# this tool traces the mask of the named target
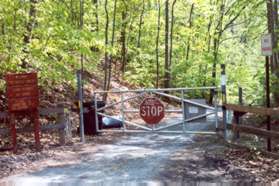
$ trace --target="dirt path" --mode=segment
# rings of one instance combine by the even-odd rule
[[[211,153],[213,149],[221,154],[225,147],[217,142],[221,140],[216,137],[197,137],[181,135],[134,134],[126,136],[119,136],[115,143],[99,144],[97,145],[93,143],[81,146],[76,146],[70,151],[62,153],[53,158],[35,163],[32,171],[27,172],[9,177],[2,181],[3,184],[27,186],[38,185],[91,185],[92,183],[110,185],[127,185],[127,183],[136,184],[145,183],[158,185],[172,183],[219,183],[254,183],[260,181],[258,178],[248,171],[235,167],[223,159]]]

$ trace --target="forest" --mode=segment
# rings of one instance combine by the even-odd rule
[[[81,70],[85,73],[93,74],[98,77],[102,77],[102,89],[109,90],[113,77],[140,87],[191,87],[214,86],[220,84],[220,64],[226,64],[228,79],[228,91],[230,102],[236,102],[238,87],[242,87],[244,91],[245,104],[264,105],[265,75],[265,59],[261,54],[261,36],[268,32],[273,33],[274,54],[271,61],[273,103],[276,104],[276,86],[278,79],[278,74],[276,46],[277,46],[276,29],[279,25],[277,1],[265,0],[125,0],[1,0],[0,7],[0,77],[0,88],[2,92],[5,88],[4,75],[8,72],[17,72],[38,71],[40,78],[40,86],[47,90],[59,85],[76,89],[76,71]]]
[[[275,185],[279,185],[279,48],[279,0],[0,0],[0,185],[176,185]],[[265,56],[263,46],[268,39],[270,55]]]

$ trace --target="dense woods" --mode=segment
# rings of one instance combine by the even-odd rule
[[[278,9],[278,1],[266,0],[146,0],[8,0],[1,0],[0,7],[0,73],[1,77],[8,72],[37,70],[40,74],[41,84],[49,88],[59,84],[76,86],[75,73],[79,68],[102,77],[103,82],[103,89],[109,90],[112,77],[118,77],[138,86],[151,87],[191,87],[219,85],[220,64],[227,64],[229,96],[233,102],[237,100],[238,85],[243,87],[246,104],[264,104],[264,59],[261,55],[260,48],[260,37],[268,31],[273,33],[275,52],[277,47]],[[278,81],[278,55],[276,51],[271,61],[273,93],[276,99],[276,85]],[[4,90],[4,80],[0,79],[0,87]]]

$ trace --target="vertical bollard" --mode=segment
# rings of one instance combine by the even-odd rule
[[[124,98],[124,93],[125,92],[121,93],[121,117],[123,128],[123,132],[127,131],[126,130],[125,119],[125,113],[124,109],[125,111]]]
[[[239,105],[243,105],[243,91],[242,87],[239,87],[238,90],[239,101]],[[236,113],[235,116],[235,121],[238,126],[240,123],[240,118],[239,113]],[[235,135],[236,139],[239,139],[240,138],[240,134],[238,130]]]
[[[215,129],[217,133],[218,130],[218,94],[217,89],[214,89],[214,101],[215,115]]]
[[[183,119],[183,131],[185,134],[186,129],[185,125],[186,119],[185,107],[184,100],[184,90],[182,90],[181,93],[181,99],[182,97],[181,101],[182,111],[183,117],[182,115]]]
[[[270,63],[269,58],[270,57],[266,56],[266,66],[265,64],[266,72],[266,107],[269,108],[271,107],[270,94]],[[272,150],[272,143],[271,138],[267,138],[267,149],[270,153]],[[271,117],[269,114],[267,117],[267,122],[266,120],[267,126],[267,130],[270,131],[271,129]]]
[[[227,139],[227,113],[225,105],[227,102],[226,87],[226,83],[227,79],[226,74],[225,64],[221,64],[221,82],[222,96],[222,100],[223,106],[222,104],[223,119],[224,133],[224,137],[226,141]]]
[[[80,139],[82,143],[85,143],[84,128],[84,121],[83,112],[84,114],[83,105],[83,98],[82,85],[82,81],[81,72],[78,71],[77,74],[78,91],[78,98],[79,96],[78,106],[80,110],[80,138],[82,139]]]
[[[96,132],[99,133],[99,126],[98,111],[98,104],[97,95],[98,94],[94,93],[94,104],[95,118],[95,122]]]

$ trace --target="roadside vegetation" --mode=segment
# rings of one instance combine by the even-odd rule
[[[229,97],[231,102],[237,102],[237,86],[243,87],[246,104],[253,104],[262,105],[264,101],[264,60],[260,52],[260,40],[262,35],[267,32],[266,4],[272,0],[235,0],[231,1],[217,0],[128,0],[40,0],[18,1],[2,0],[0,6],[0,77],[0,89],[4,91],[5,85],[2,77],[8,72],[39,71],[40,83],[44,90],[51,89],[61,85],[66,88],[76,86],[76,71],[82,68],[86,72],[102,78],[102,89],[109,89],[111,85],[111,77],[117,77],[134,85],[145,87],[191,87],[219,85],[220,69],[220,64],[227,64]],[[277,81],[276,72],[277,67],[273,65],[273,86]],[[278,27],[277,20],[272,18],[274,23],[273,30]],[[274,8],[278,7],[274,3]]]

